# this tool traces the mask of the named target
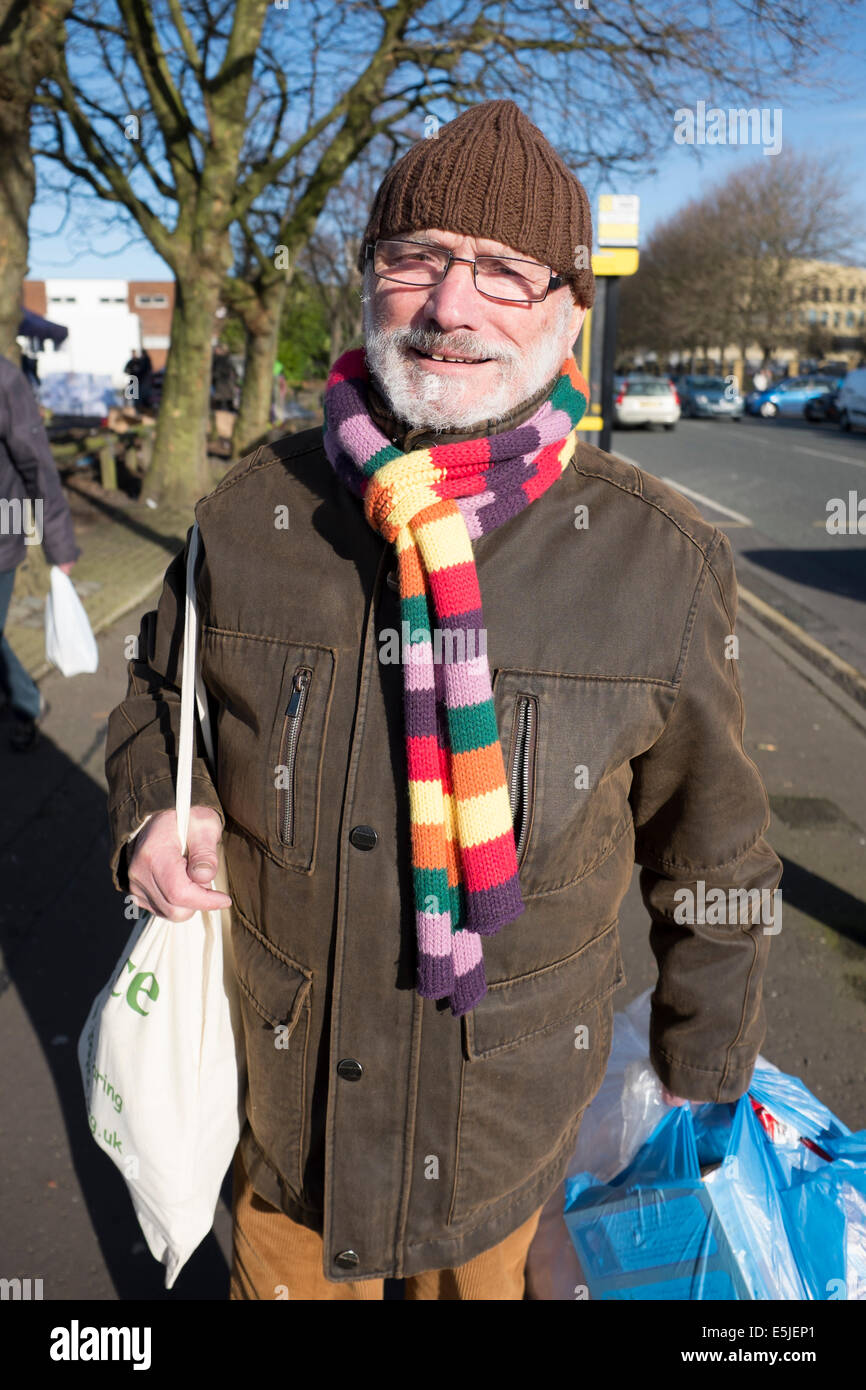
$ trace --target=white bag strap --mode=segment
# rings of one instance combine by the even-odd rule
[[[195,571],[199,548],[199,525],[195,522],[190,536],[187,559],[185,594],[185,627],[181,682],[181,703],[176,794],[176,814],[182,853],[186,854],[191,796],[191,785],[194,736],[193,695],[197,706],[206,751],[212,773],[216,772],[210,719],[205,689],[197,658],[198,636],[197,603]]]

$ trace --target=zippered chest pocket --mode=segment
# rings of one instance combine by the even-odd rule
[[[275,783],[277,790],[277,826],[279,838],[283,845],[290,846],[294,845],[297,796],[295,776],[298,750],[307,703],[307,696],[313,676],[313,670],[307,666],[298,666],[292,676],[292,690],[285,712],[278,759],[275,771]]]
[[[533,695],[518,694],[515,699],[513,714],[514,727],[508,764],[506,769],[518,864],[520,866],[525,852],[534,804],[534,777],[537,729],[538,725],[537,700]]]
[[[202,633],[203,671],[206,683],[218,702],[217,727],[217,791],[225,814],[280,865],[311,873],[315,866],[326,733],[334,680],[335,655],[332,649],[207,628]]]
[[[655,683],[602,677],[582,677],[563,673],[497,668],[493,673],[492,690],[510,800],[522,896],[561,890],[588,875],[604,860],[630,826],[631,760],[652,745],[664,725],[664,701]]]

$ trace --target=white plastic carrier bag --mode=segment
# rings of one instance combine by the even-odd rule
[[[46,658],[66,677],[84,673],[95,673],[98,667],[98,647],[86,611],[68,575],[57,566],[52,564],[50,571],[50,593],[46,596],[45,617],[45,636]]]

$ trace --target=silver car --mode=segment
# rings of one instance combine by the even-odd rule
[[[614,412],[614,424],[618,427],[659,424],[668,430],[673,430],[681,414],[679,398],[673,383],[667,377],[637,376],[615,378]]]

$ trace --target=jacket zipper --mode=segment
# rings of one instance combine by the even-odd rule
[[[518,696],[518,727],[509,780],[509,791],[512,817],[513,821],[519,807],[520,812],[519,831],[516,846],[517,858],[519,863],[524,844],[529,821],[530,773],[531,764],[530,757],[535,731],[535,713],[533,700],[525,696]]]
[[[294,671],[292,692],[286,710],[280,748],[279,764],[287,768],[287,786],[281,788],[278,815],[281,842],[291,846],[294,841],[295,801],[295,764],[299,736],[307,699],[307,693],[313,671],[307,667],[299,667]]]

